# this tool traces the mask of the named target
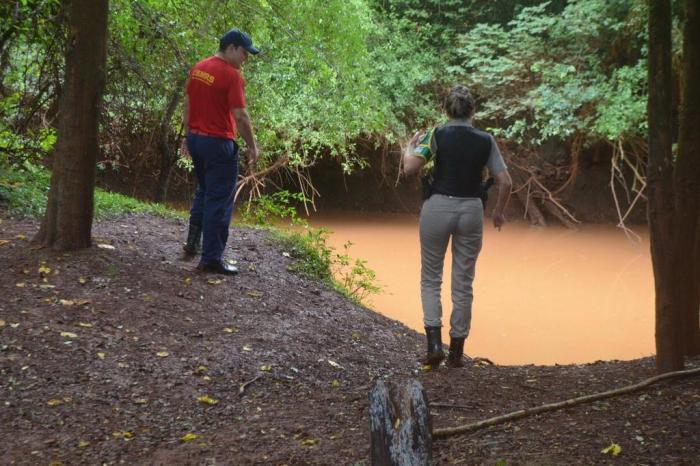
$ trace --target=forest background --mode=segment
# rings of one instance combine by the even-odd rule
[[[182,97],[187,71],[196,61],[215,52],[219,35],[233,26],[248,31],[264,53],[246,64],[247,95],[263,158],[256,174],[242,173],[239,195],[255,202],[317,202],[319,191],[331,203],[353,197],[368,208],[362,197],[384,190],[409,192],[418,200],[418,188],[409,182],[397,187],[401,148],[412,131],[444,122],[439,102],[453,83],[465,83],[478,98],[478,126],[496,134],[508,162],[523,215],[538,225],[553,219],[570,226],[579,221],[644,221],[646,141],[647,37],[645,0],[583,0],[462,2],[458,0],[245,1],[115,0],[110,1],[107,80],[101,119],[98,185],[155,201],[185,200],[192,187],[189,160],[180,157]],[[67,11],[59,0],[17,0],[0,5],[0,196],[9,199],[8,190],[25,191],[35,214],[43,209],[49,176],[43,167],[49,163],[54,143],[67,44]],[[375,185],[334,195],[323,188],[344,185],[363,172],[374,173]],[[679,13],[674,5],[674,57],[680,42]],[[379,196],[384,209],[399,208],[387,200]]]

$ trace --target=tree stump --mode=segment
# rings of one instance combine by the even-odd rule
[[[369,409],[371,440],[371,464],[377,466],[430,465],[432,458],[432,426],[426,394],[420,382],[416,380],[409,380],[399,384],[378,380],[369,395]]]

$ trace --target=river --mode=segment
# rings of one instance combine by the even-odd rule
[[[471,333],[465,346],[467,355],[488,358],[498,364],[564,364],[616,359],[625,360],[652,355],[654,351],[654,289],[647,230],[637,228],[641,241],[630,240],[620,230],[610,226],[584,226],[578,232],[556,227],[538,228],[522,223],[509,223],[499,232],[487,222],[483,248],[477,264]],[[345,241],[352,241],[351,256],[366,259],[384,290],[367,301],[373,309],[414,329],[423,332],[419,282],[420,264],[417,215],[399,214],[360,214],[343,212],[313,215],[309,221],[316,227],[325,227],[331,230],[330,244],[340,252]],[[443,339],[448,342],[449,321],[450,257],[448,248],[443,288]]]

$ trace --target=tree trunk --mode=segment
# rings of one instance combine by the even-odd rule
[[[672,138],[671,9],[670,0],[649,0],[649,58],[648,71],[649,93],[648,100],[649,158],[647,170],[648,188],[648,212],[650,231],[651,254],[655,281],[656,337],[656,366],[659,373],[674,371],[683,368],[683,347],[680,329],[680,317],[674,297],[673,270],[673,217]]]
[[[70,35],[66,53],[66,72],[59,107],[58,138],[54,155],[51,184],[45,216],[35,240],[45,246],[61,250],[73,250],[90,246],[94,199],[95,167],[98,151],[98,122],[105,79],[108,0],[71,0],[69,18]]]
[[[674,231],[677,236],[674,242],[676,249],[676,261],[674,268],[676,275],[676,295],[681,316],[685,354],[690,355],[700,354],[699,289],[700,276],[698,276],[696,230],[699,221],[700,201],[700,7],[697,0],[686,0],[684,4],[685,8],[685,18],[683,32],[683,58],[681,76],[681,102],[679,116],[679,136],[678,153],[674,169],[675,211],[676,221]]]
[[[165,202],[173,168],[177,160],[177,151],[178,141],[170,139],[172,118],[175,111],[183,96],[186,74],[183,73],[181,78],[176,81],[175,86],[167,105],[159,127],[159,139],[158,146],[161,157],[160,170],[156,195],[155,202]]]
[[[421,384],[416,380],[409,380],[399,385],[378,380],[369,395],[369,409],[371,444],[370,448],[371,464],[375,466],[390,466],[429,465],[432,461],[432,427],[426,394]]]

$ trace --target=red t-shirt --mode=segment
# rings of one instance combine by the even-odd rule
[[[194,132],[222,138],[232,139],[236,138],[236,124],[231,113],[232,108],[246,108],[244,89],[245,84],[243,78],[239,71],[217,56],[213,56],[197,63],[190,71],[186,90],[189,100],[188,127]]]

